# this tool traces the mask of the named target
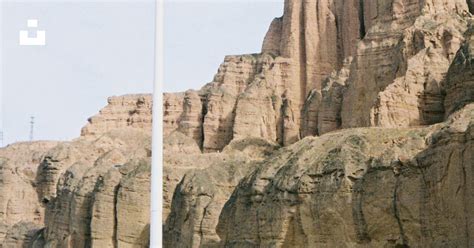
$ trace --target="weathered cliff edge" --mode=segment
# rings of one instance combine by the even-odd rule
[[[247,137],[263,138],[285,146],[293,143],[307,136],[319,135],[342,128],[361,127],[408,127],[438,123],[444,120],[447,114],[444,102],[446,73],[456,53],[465,39],[464,35],[471,17],[467,0],[385,0],[375,1],[353,0],[348,1],[336,0],[287,0],[285,5],[283,17],[274,20],[263,42],[262,53],[226,57],[213,80],[200,90],[174,94],[165,94],[165,132],[179,131],[194,139],[203,152],[221,151],[230,141]]]
[[[165,247],[469,247],[473,245],[474,195],[472,188],[474,172],[473,153],[474,104],[470,104],[450,117],[448,121],[433,126],[418,128],[358,128],[329,133],[319,137],[310,137],[275,152],[269,158],[244,166],[229,160],[230,165],[213,165],[203,170],[187,172],[175,191],[170,214],[166,223]],[[238,168],[238,174],[227,175]]]
[[[165,133],[182,133],[204,152],[197,157],[228,153],[236,143],[252,144],[252,140],[262,140],[283,147],[247,163],[228,160],[188,171],[176,187],[165,226],[165,247],[469,247],[474,244],[473,169],[472,153],[474,106],[473,31],[471,14],[473,1],[457,0],[422,1],[418,0],[343,1],[333,0],[307,1],[286,0],[283,17],[274,20],[265,38],[261,54],[226,57],[213,81],[200,90],[174,94],[165,94]]]
[[[164,247],[471,247],[474,242],[473,174],[474,72],[472,64],[474,51],[473,27],[469,28],[474,3],[464,0],[287,0],[283,17],[274,20],[265,38],[261,54],[226,57],[213,81],[200,90],[165,95],[164,206]],[[40,142],[15,144],[0,150],[0,242],[3,247],[147,247],[149,235],[149,216],[151,97],[147,95],[128,95],[109,98],[109,104],[83,128],[80,138],[69,142]]]
[[[83,128],[81,137],[69,142],[30,142],[14,144],[0,150],[0,247],[146,247],[149,239],[149,191],[151,146],[151,95],[128,95],[109,98],[109,104],[96,116],[91,118],[88,125]]]

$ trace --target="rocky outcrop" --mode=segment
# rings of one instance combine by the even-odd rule
[[[445,123],[427,127],[389,129],[373,128],[353,129],[335,132],[318,137],[304,139],[291,146],[279,150],[262,159],[233,166],[235,162],[231,160],[203,169],[193,170],[187,173],[175,190],[170,216],[166,224],[165,247],[233,247],[264,246],[287,247],[349,246],[360,247],[435,246],[441,244],[448,246],[469,247],[472,230],[470,226],[474,216],[469,207],[474,199],[474,195],[470,188],[472,169],[471,155],[474,150],[471,131],[474,118],[474,104],[452,115]]]
[[[81,131],[81,136],[98,136],[107,132],[123,128],[135,128],[143,130],[149,130],[151,133],[152,107],[152,98],[151,94],[142,94],[140,95],[132,95],[116,96],[108,98],[108,105],[100,111],[98,115],[89,118],[88,123]]]
[[[184,115],[185,102],[183,93],[164,96],[174,102],[165,101],[165,130],[179,130],[194,139],[204,152],[220,151],[234,139],[245,137],[263,138],[284,145],[289,145],[307,136],[319,135],[342,128],[375,126],[384,127],[406,127],[439,123],[445,119],[444,95],[446,75],[457,51],[463,42],[469,19],[469,3],[465,0],[421,1],[417,0],[347,1],[302,1],[286,0],[283,16],[272,21],[262,46],[262,54],[257,54],[226,57],[213,81],[194,94],[192,104],[188,95],[186,105],[194,110],[192,126]],[[186,123],[180,127],[182,120]]]
[[[347,5],[340,1],[287,1],[283,17],[274,20],[264,40],[261,54],[226,57],[213,81],[200,90],[203,113],[202,121],[203,137],[194,136],[196,141],[203,144],[202,149],[207,152],[222,150],[233,139],[239,139],[245,136],[268,139],[286,145],[296,142],[303,136],[317,133],[317,123],[316,114],[320,99],[314,99],[316,92],[320,92],[322,83],[331,72],[341,68],[345,57],[355,54],[355,45],[364,35],[363,26],[358,22],[362,11],[359,1],[351,1]],[[165,130],[176,130],[175,121],[180,121],[175,111],[182,107],[175,107],[175,103],[185,102],[175,99],[171,105],[169,101],[165,101]],[[180,98],[181,93],[173,96],[165,96],[165,99]],[[312,103],[305,103],[310,94]],[[258,109],[259,104],[263,104],[264,109]],[[180,131],[189,132],[185,128]],[[305,112],[307,108],[312,109]]]
[[[446,109],[446,116],[448,116],[455,111],[461,108],[474,100],[474,72],[473,68],[474,58],[474,28],[472,28],[466,33],[467,40],[457,53],[453,63],[449,69],[446,83],[444,86],[446,92],[446,96],[444,104]]]
[[[264,39],[262,47],[262,53],[268,53],[276,55],[279,55],[280,53],[281,42],[283,25],[283,18],[275,18],[272,22],[268,31]]]
[[[199,147],[203,147],[203,128],[202,124],[203,120],[203,110],[202,105],[201,98],[197,92],[193,91],[186,91],[183,100],[183,110],[178,122],[178,126],[177,130],[196,141]]]
[[[83,130],[83,136],[69,142],[31,142],[14,144],[0,150],[0,188],[3,192],[0,201],[2,208],[0,220],[0,243],[2,247],[115,247],[119,245],[123,247],[147,247],[149,238],[149,212],[144,210],[149,204],[151,141],[151,99],[146,100],[146,95],[128,95],[121,97],[113,97],[109,99],[109,105],[103,109],[99,115],[91,119],[90,123]]]
[[[376,86],[382,89],[378,94],[374,105],[373,100],[357,98],[365,104],[372,104],[370,112],[370,124],[363,124],[361,118],[356,125],[353,116],[353,109],[358,103],[352,103],[351,96],[358,91],[355,87],[359,83],[355,81],[348,84],[354,87],[348,90],[344,100],[347,104],[351,114],[344,114],[344,106],[342,113],[343,127],[346,118],[348,126],[365,126],[402,127],[433,124],[444,120],[444,112],[442,88],[448,68],[457,50],[464,39],[463,34],[467,26],[466,20],[457,14],[442,12],[425,14],[417,18],[412,26],[404,30],[395,46],[400,56],[388,61],[391,68],[399,68],[391,74],[386,72],[385,75],[391,75],[395,78],[389,80],[387,85]],[[364,80],[364,87],[367,87],[367,80]],[[381,79],[378,83],[384,82]]]
[[[35,186],[35,177],[38,165],[48,150],[57,145],[57,142],[36,142],[32,143],[19,143],[0,149],[0,244],[6,247],[20,246],[23,242],[27,243],[30,238],[33,230],[37,231],[43,227],[44,215],[45,210],[41,203],[39,202]]]
[[[210,163],[204,168],[194,168],[188,171],[176,187],[173,197],[171,209],[171,213],[166,220],[164,234],[164,247],[211,247],[220,244],[220,239],[216,232],[216,227],[218,223],[218,217],[225,203],[240,180],[250,171],[255,168],[255,164],[272,154],[279,147],[275,144],[272,144],[262,139],[257,139],[253,138],[234,141],[226,147],[222,153],[211,156],[211,154],[198,154],[193,156],[195,160],[206,158]]]
[[[164,247],[470,247],[474,236],[473,187],[472,147],[474,115],[472,73],[472,28],[470,22],[473,3],[467,0],[320,0],[285,0],[284,16],[273,21],[264,40],[260,54],[226,56],[212,81],[199,90],[164,94],[163,211]],[[83,128],[81,137],[67,142],[44,142],[15,144],[0,150],[0,243],[6,247],[147,247],[149,238],[151,95],[127,95],[109,98],[109,104]]]
[[[37,242],[38,235],[41,231],[42,226],[34,223],[28,222],[20,222],[11,227],[11,228],[5,237],[1,247],[26,247],[39,248],[44,247],[44,242]]]
[[[227,247],[260,246],[293,247],[307,247],[328,246],[332,247],[349,246],[359,247],[430,246],[469,247],[473,230],[470,226],[474,216],[470,208],[474,195],[469,186],[473,175],[471,158],[473,150],[472,127],[474,105],[456,114],[445,124],[423,129],[363,129],[349,130],[304,140],[288,148],[243,179],[228,201],[219,219],[218,232],[223,241],[221,245]]]
[[[348,80],[352,58],[353,57],[349,57],[345,62],[343,67],[341,70],[333,72],[326,80],[321,91],[322,97],[320,105],[318,109],[317,129],[317,133],[321,135],[326,133],[332,131],[340,129],[342,124],[341,113],[343,97],[344,90],[347,88],[346,81]]]
[[[274,19],[264,40],[261,54],[227,57],[214,80],[199,91],[203,108],[203,148],[204,152],[221,151],[225,154],[241,139],[252,140],[258,138],[285,146],[260,159],[243,162],[236,168],[231,158],[209,167],[190,169],[176,187],[165,229],[165,247],[419,247],[430,246],[469,247],[471,243],[473,214],[469,207],[474,196],[468,182],[472,176],[472,125],[474,118],[470,80],[470,36],[471,2],[463,0],[447,1],[391,0],[369,1],[298,1],[286,0],[283,17]],[[206,123],[210,101],[212,110],[210,122]],[[208,136],[215,140],[212,147],[205,144]],[[217,139],[216,131],[223,134]]]
[[[148,223],[148,211],[140,211],[132,208],[134,204],[138,204],[145,209],[149,201],[149,185],[143,185],[136,171],[144,167],[149,169],[150,147],[150,137],[148,133],[133,129],[123,129],[104,134],[99,139],[87,140],[81,139],[66,145],[74,149],[77,160],[71,160],[72,157],[54,158],[57,164],[63,165],[60,175],[56,182],[56,191],[47,201],[43,200],[46,205],[46,215],[44,237],[47,247],[81,247],[93,245],[103,247],[114,247],[114,244],[127,243],[145,244],[149,238],[143,236],[140,232],[146,232],[146,225],[138,226],[140,222]],[[136,194],[136,188],[140,189],[139,195],[141,203],[130,201],[131,194]],[[136,178],[136,183],[133,187],[127,186],[127,178],[132,175]],[[39,170],[39,177],[48,175],[50,170]],[[133,233],[120,232],[124,225]],[[99,225],[102,223],[110,223],[111,225]],[[123,202],[127,202],[127,207],[123,206]],[[133,232],[136,228],[141,230]],[[41,199],[45,199],[43,195]]]
[[[164,93],[163,98],[163,107],[164,111],[163,120],[163,131],[165,135],[167,135],[172,132],[176,130],[179,126],[179,121],[184,109],[184,94],[180,93]],[[181,131],[185,131],[184,129]]]

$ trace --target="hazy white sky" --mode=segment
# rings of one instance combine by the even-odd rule
[[[248,0],[192,1],[174,1],[165,4],[165,92],[183,91],[190,88],[198,89],[205,84],[211,81],[225,55],[234,55],[260,52],[263,40],[271,22],[276,17],[280,17],[283,13],[283,0]]]
[[[95,114],[105,105],[108,96],[132,93],[152,92],[153,84],[154,0],[130,1],[82,1],[78,0],[30,1],[1,1],[0,50],[0,85],[0,127],[4,132],[4,144],[28,140],[30,116],[36,116],[35,140],[65,140],[78,137],[82,126],[86,124],[87,118]],[[165,3],[165,91],[182,91],[189,88],[198,88],[211,81],[225,55],[259,52],[263,38],[272,19],[282,14],[284,0],[260,1],[174,1]],[[18,45],[18,31],[26,28],[26,20],[32,18],[39,19],[39,28],[47,31],[47,45],[43,47],[26,47]]]

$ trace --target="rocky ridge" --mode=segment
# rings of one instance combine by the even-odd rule
[[[3,193],[0,200],[1,212],[0,247],[147,247],[149,238],[149,211],[142,211],[149,208],[149,199],[151,144],[151,95],[126,95],[109,98],[109,104],[96,116],[91,118],[88,125],[83,128],[81,137],[69,142],[29,142],[13,144],[0,149],[1,178],[0,189]]]
[[[289,1],[285,3],[284,15],[271,23],[260,54],[227,56],[212,82],[197,91],[165,95],[165,128],[167,132],[178,131],[190,137],[204,154],[227,150],[236,142],[260,139],[283,146],[262,160],[252,161],[250,166],[232,161],[188,171],[176,188],[165,227],[165,247],[468,247],[472,245],[474,215],[471,206],[474,194],[469,187],[472,183],[472,125],[474,118],[472,74],[472,1],[455,1],[384,0],[378,1]],[[189,113],[181,109],[193,109],[193,118],[186,117]],[[181,125],[181,120],[191,120],[193,125]]]
[[[439,123],[445,119],[444,97],[446,73],[465,37],[471,15],[469,11],[470,2],[463,0],[422,1],[418,0],[348,1],[323,0],[319,1],[286,1],[283,16],[273,21],[263,42],[262,53],[236,56],[227,56],[212,81],[199,90],[175,94],[165,94],[165,133],[177,130],[194,139],[203,152],[220,151],[233,140],[248,137],[264,138],[286,146],[307,136],[320,135],[338,129],[356,127],[407,127]]]
[[[472,134],[474,119],[472,53],[473,30],[471,14],[474,4],[471,0],[317,0],[285,0],[284,15],[272,22],[263,43],[262,53],[226,57],[213,80],[198,91],[164,94],[164,247],[471,247],[474,235],[473,191]],[[149,235],[149,205],[151,106],[151,95],[128,95],[109,98],[109,104],[83,128],[81,138],[68,142],[45,142],[16,144],[0,149],[0,188],[4,193],[0,198],[0,242],[3,247],[147,247]]]

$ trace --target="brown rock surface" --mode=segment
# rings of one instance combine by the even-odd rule
[[[119,228],[123,226],[123,222],[128,223],[130,230],[141,220],[148,221],[148,217],[142,217],[148,198],[149,187],[142,187],[140,193],[143,202],[141,212],[136,209],[129,210],[128,214],[124,214],[125,208],[118,205],[128,197],[122,195],[124,181],[121,177],[126,177],[145,164],[149,164],[150,148],[150,134],[134,129],[122,129],[106,133],[97,139],[89,140],[80,139],[67,145],[74,147],[78,160],[72,161],[66,159],[67,163],[63,163],[59,158],[55,158],[58,164],[67,165],[57,180],[55,196],[51,197],[47,204],[44,236],[47,247],[81,247],[93,245],[105,245],[102,247],[113,247],[114,242],[121,243],[122,239],[133,240],[138,244],[145,243],[147,239],[136,233],[127,234],[121,233]],[[103,226],[98,223],[106,223],[112,221],[112,225]],[[39,174],[48,174],[48,169]],[[137,187],[141,184],[137,176]],[[84,156],[90,160],[83,160]],[[133,162],[142,160],[146,162]],[[109,197],[113,198],[111,203]],[[111,241],[108,244],[105,240]]]
[[[148,243],[149,214],[147,205],[149,205],[149,174],[151,150],[150,129],[151,125],[151,112],[142,110],[151,110],[151,102],[144,101],[146,95],[126,96],[109,98],[109,105],[84,129],[83,136],[70,142],[29,142],[14,144],[0,150],[0,188],[2,192],[0,199],[1,206],[0,241],[1,247],[117,247],[146,247]]]
[[[344,90],[346,89],[346,82],[349,76],[350,68],[352,60],[352,57],[349,57],[345,62],[341,70],[336,71],[331,74],[325,81],[321,92],[322,98],[318,111],[318,115],[317,124],[318,122],[317,132],[321,135],[328,132],[340,129],[342,124],[341,116],[341,112],[343,97]]]
[[[461,108],[465,105],[473,101],[474,101],[474,71],[473,67],[474,59],[474,27],[471,27],[466,34],[467,40],[457,53],[453,63],[449,69],[445,86],[446,96],[444,104],[446,109],[446,116],[448,116],[455,111]]]
[[[216,246],[220,243],[220,239],[216,232],[216,227],[218,223],[218,217],[225,203],[232,193],[233,189],[246,174],[255,167],[255,164],[272,154],[279,147],[262,139],[252,138],[233,141],[219,154],[202,154],[193,156],[194,160],[205,158],[209,161],[207,167],[203,168],[195,168],[187,172],[177,186],[173,196],[173,203],[171,207],[171,212],[166,220],[164,234],[164,243],[165,247],[212,247]]]
[[[199,90],[164,94],[164,227],[165,247],[470,247],[474,236],[473,187],[473,127],[474,119],[472,57],[472,27],[468,30],[474,2],[467,0],[285,0],[284,16],[273,21],[264,40],[261,53],[225,57],[212,81]],[[151,95],[126,95],[109,98],[109,104],[90,120],[78,139],[67,142],[41,142],[16,144],[0,149],[0,244],[4,247],[147,247],[149,231]]]
[[[304,1],[286,0],[284,16],[273,21],[263,43],[262,54],[227,57],[214,80],[199,91],[203,105],[203,152],[223,150],[221,156],[234,149],[230,144],[240,139],[262,138],[285,146],[262,160],[251,160],[236,167],[232,159],[215,163],[208,167],[189,170],[176,188],[165,228],[165,247],[418,247],[430,246],[469,247],[471,243],[473,214],[469,207],[474,198],[468,182],[472,176],[472,125],[474,118],[470,80],[470,32],[465,33],[469,25],[471,1],[459,0],[420,1],[416,0],[341,1]],[[211,118],[207,119],[207,107],[211,102]],[[347,127],[379,127],[341,130]],[[208,135],[213,142],[206,146]],[[317,135],[321,137],[302,138]]]
[[[431,1],[403,0],[401,1],[378,1],[376,17],[362,42],[357,45],[358,52],[353,61],[354,65],[347,82],[348,88],[344,93],[341,114],[343,128],[354,127],[373,126],[392,127],[413,126],[421,124],[430,124],[442,120],[443,112],[439,86],[444,78],[450,63],[464,38],[463,34],[467,26],[466,18],[468,14],[466,1]]]
[[[137,95],[132,95],[116,96],[108,98],[108,105],[100,111],[98,115],[89,118],[89,123],[82,129],[81,134],[83,136],[87,136],[100,135],[109,131],[128,127],[151,131],[152,109],[152,96],[149,94],[141,94]]]
[[[422,247],[426,246],[469,247],[471,242],[474,213],[471,207],[474,195],[471,188],[473,173],[472,155],[474,151],[472,132],[474,116],[474,105],[472,104],[451,117],[446,123],[431,127],[415,129],[354,129],[329,134],[316,138],[307,138],[283,150],[277,155],[266,161],[242,180],[227,202],[219,218],[217,233],[222,240],[221,247],[271,246],[276,247],[395,247],[399,246]]]
[[[166,135],[177,129],[179,126],[179,122],[184,109],[184,94],[180,93],[164,93],[163,100],[163,110],[164,108],[163,123],[164,126],[163,131],[165,135]]]
[[[317,122],[316,115],[320,99],[316,99],[310,104],[305,104],[307,97],[321,91],[321,84],[331,72],[342,67],[344,58],[355,53],[355,44],[363,37],[362,26],[359,22],[360,8],[359,1],[352,0],[347,3],[326,0],[322,1],[286,1],[283,17],[274,19],[264,40],[261,54],[234,56],[227,56],[218,71],[212,83],[208,84],[199,91],[203,106],[202,118],[203,136],[190,135],[186,128],[181,128],[182,132],[194,137],[197,142],[203,141],[203,152],[221,151],[231,140],[249,136],[268,139],[286,145],[296,142],[303,136],[317,133]],[[165,99],[165,130],[176,130],[180,114],[176,113],[184,101],[181,93],[173,96],[166,94]],[[307,107],[311,108],[309,116],[302,110]],[[263,109],[258,109],[259,104],[263,104]]]
[[[231,159],[206,168],[189,171],[177,187],[173,200],[170,216],[166,222],[165,247],[316,247],[323,246],[334,247],[349,246],[358,247],[435,246],[443,244],[449,247],[469,247],[474,213],[470,207],[474,198],[471,188],[473,172],[471,157],[474,151],[472,135],[474,116],[474,105],[470,104],[462,110],[452,115],[445,123],[422,128],[389,129],[371,128],[345,130],[313,138],[307,138],[293,145],[256,160],[241,163]],[[235,151],[244,146],[231,144],[224,152]],[[242,142],[248,144],[258,144],[256,140]]]
[[[17,143],[0,149],[0,244],[5,242],[6,248],[14,244],[16,237],[24,237],[29,234],[27,230],[30,226],[35,229],[41,229],[44,219],[44,207],[40,204],[35,186],[35,178],[39,164],[48,150],[57,145],[57,142],[38,142],[28,143]]]
[[[434,124],[444,120],[444,82],[449,66],[462,42],[470,15],[468,2],[464,0],[441,0],[437,1],[397,0],[366,1],[362,0],[338,1],[304,1],[286,0],[283,16],[272,22],[263,42],[261,54],[226,57],[213,81],[194,94],[192,98],[188,95],[185,109],[184,93],[165,95],[165,132],[178,130],[193,138],[205,152],[221,151],[230,141],[244,137],[264,138],[287,146],[306,136],[318,135],[341,128],[374,126],[389,127],[402,127]],[[192,117],[187,117],[184,111],[193,111]]]

